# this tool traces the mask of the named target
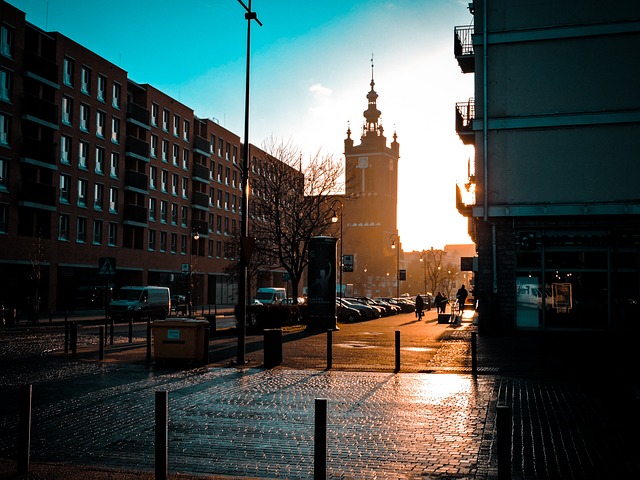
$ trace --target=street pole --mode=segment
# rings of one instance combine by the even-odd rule
[[[255,20],[261,27],[262,23],[258,19],[256,13],[251,10],[251,0],[248,1],[248,6],[241,0],[237,0],[246,11],[245,16],[247,23],[246,77],[245,94],[244,134],[243,155],[243,161],[241,175],[242,198],[241,229],[240,260],[239,264],[240,270],[238,305],[238,331],[237,364],[245,364],[246,337],[247,299],[248,263],[249,263],[248,240],[249,177],[249,109],[250,87],[250,55],[251,21]]]
[[[391,248],[396,250],[397,255],[396,262],[396,298],[399,298],[399,287],[400,277],[399,273],[400,271],[399,267],[400,257],[400,244],[399,240],[398,235],[394,233],[390,237],[390,239],[394,239],[391,244]],[[397,239],[397,245],[395,244]]]

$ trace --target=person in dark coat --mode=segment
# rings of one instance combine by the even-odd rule
[[[440,293],[442,292],[438,292],[435,298],[435,302],[438,314],[439,313],[445,313],[446,305],[446,298]]]
[[[468,292],[466,289],[464,283],[457,292],[456,297],[458,300],[459,305],[461,314],[464,309],[465,303],[468,296]]]
[[[424,302],[423,298],[418,294],[416,298],[415,305],[416,316],[420,321],[423,315],[424,303]]]

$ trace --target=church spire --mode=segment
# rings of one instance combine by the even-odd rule
[[[377,104],[376,104],[378,96],[374,89],[375,84],[374,77],[374,68],[373,55],[372,53],[371,62],[371,70],[372,74],[370,83],[371,89],[367,95],[368,103],[368,108],[364,112],[365,121],[363,137],[370,135],[377,135],[379,129],[382,135],[382,128],[379,124],[381,113],[377,108]]]

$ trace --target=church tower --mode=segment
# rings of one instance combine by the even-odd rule
[[[347,137],[344,141],[345,169],[345,218],[348,222],[346,231],[344,248],[354,255],[355,265],[353,279],[355,292],[373,296],[396,296],[396,280],[398,275],[400,242],[398,237],[397,224],[398,176],[399,145],[395,131],[392,143],[388,146],[380,118],[381,114],[377,107],[378,95],[374,89],[375,84],[372,64],[371,88],[367,95],[368,106],[364,113],[364,121],[359,145],[354,145],[350,125],[347,130]]]

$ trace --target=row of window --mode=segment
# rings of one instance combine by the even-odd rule
[[[71,165],[73,156],[72,137],[66,135],[62,135],[60,145],[60,163],[67,165]],[[79,141],[78,146],[77,165],[79,169],[87,171],[90,169],[90,147],[88,142],[83,141]],[[105,174],[107,166],[105,165],[106,159],[106,149],[100,146],[96,146],[94,151],[93,168],[96,174]],[[119,152],[109,152],[109,163],[108,168],[110,176],[115,179],[119,178],[120,158]]]
[[[71,205],[71,176],[66,174],[60,174],[59,187],[59,200],[60,204]],[[76,199],[78,207],[85,208],[89,208],[89,183],[87,179],[81,178],[77,180],[77,186]],[[105,186],[100,183],[94,183],[92,207],[95,211],[103,211],[104,207],[104,198]],[[108,212],[114,214],[118,212],[118,188],[111,186],[109,189],[109,195]]]
[[[80,90],[83,94],[92,95],[92,68],[86,65],[81,65]],[[67,86],[74,87],[75,81],[74,75],[75,73],[75,60],[69,57],[65,57],[63,65],[63,83]],[[107,76],[98,73],[96,85],[96,98],[101,102],[106,103],[107,87]],[[117,82],[112,82],[111,95],[111,106],[117,109],[121,109],[122,86]]]
[[[73,99],[65,94],[62,98],[62,124],[69,126],[74,126],[74,118]],[[91,119],[90,106],[81,102],[79,109],[79,129],[86,133],[90,133],[91,123]],[[97,110],[95,118],[95,133],[98,138],[106,139],[106,125],[107,113],[101,110]],[[110,138],[113,143],[119,144],[121,131],[120,122],[120,118],[112,115],[111,122],[111,127]]]

